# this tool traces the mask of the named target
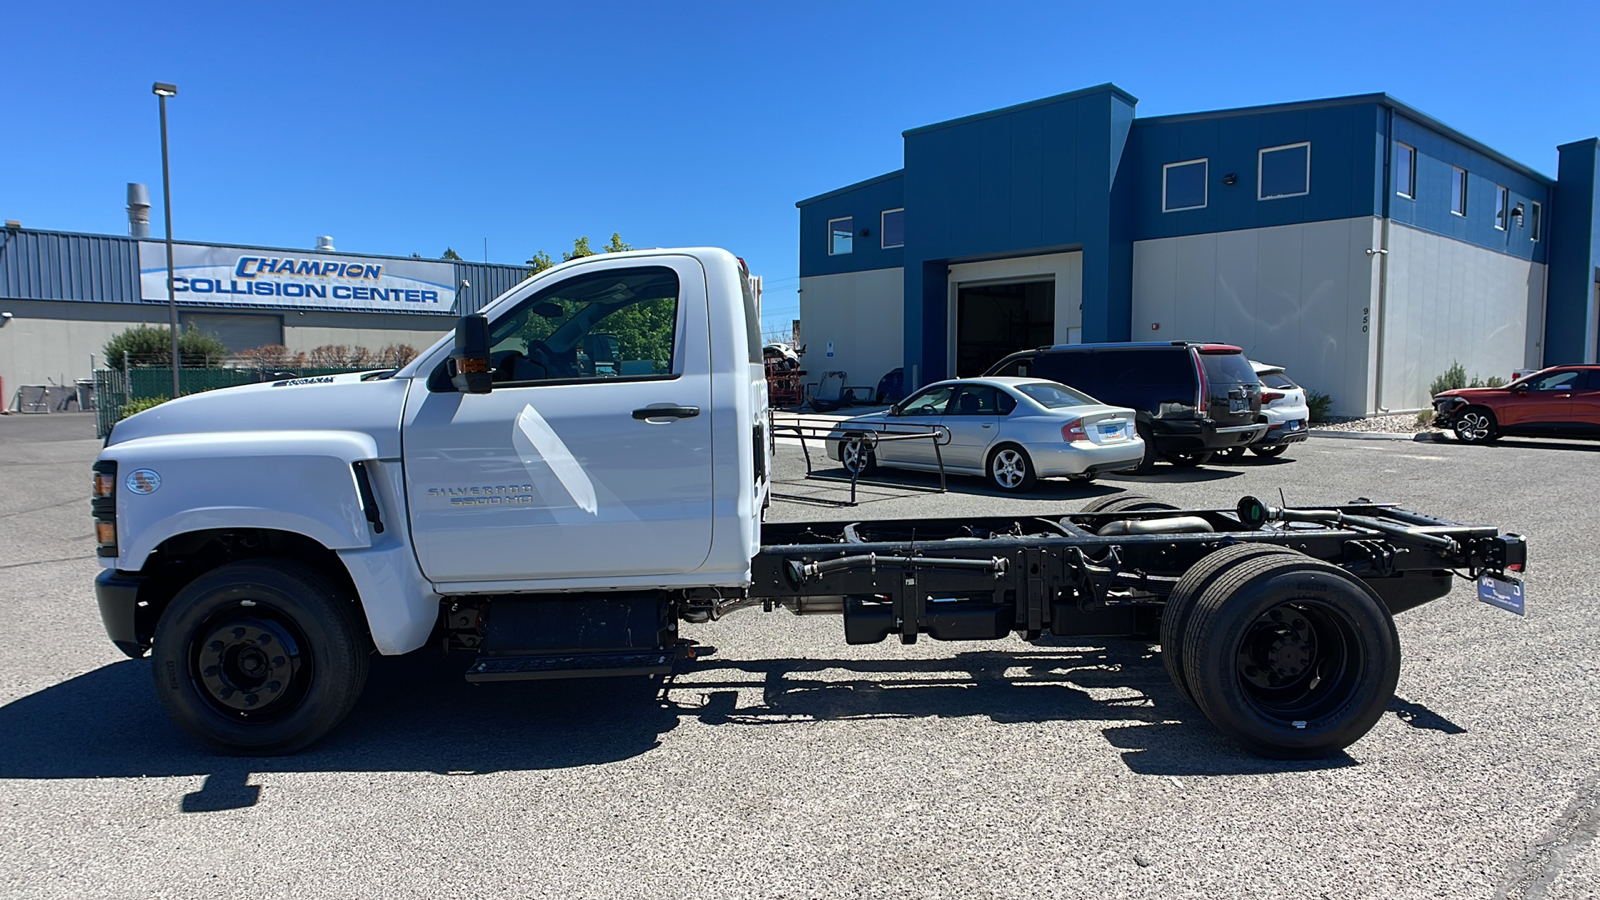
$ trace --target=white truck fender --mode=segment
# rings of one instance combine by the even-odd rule
[[[372,531],[363,511],[352,463],[377,458],[376,441],[366,433],[337,431],[276,431],[188,434],[140,438],[109,446],[99,458],[118,462],[116,569],[137,572],[155,548],[173,536],[202,530],[236,528],[271,529],[301,534],[334,551],[366,548],[372,545]],[[390,507],[391,518],[403,518],[403,507]]]

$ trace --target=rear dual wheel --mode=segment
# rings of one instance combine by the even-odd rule
[[[1363,582],[1340,568],[1283,548],[1237,545],[1213,552],[1182,578],[1162,622],[1162,645],[1169,671],[1180,692],[1193,701],[1217,728],[1252,752],[1276,758],[1316,758],[1336,753],[1366,734],[1386,710],[1398,680],[1400,661],[1398,638],[1387,607]]]

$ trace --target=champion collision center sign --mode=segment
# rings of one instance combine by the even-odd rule
[[[380,259],[340,256],[335,254],[211,246],[174,243],[174,292],[179,303],[202,305],[254,306],[418,313],[451,313],[456,298],[455,269],[451,263],[411,259]],[[139,247],[141,294],[143,301],[167,303],[165,244],[141,240]]]

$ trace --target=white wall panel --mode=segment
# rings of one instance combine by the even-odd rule
[[[1384,342],[1377,404],[1390,409],[1419,409],[1427,406],[1429,383],[1458,360],[1470,376],[1509,378],[1513,369],[1538,366],[1542,353],[1541,338],[1545,266],[1392,222],[1390,228]]]
[[[1335,414],[1361,414],[1368,409],[1371,332],[1362,330],[1362,309],[1370,307],[1372,264],[1365,251],[1373,239],[1374,219],[1363,218],[1190,236],[1134,243],[1133,334],[1137,340],[1215,340],[1238,344],[1253,358],[1286,366],[1292,376],[1308,387],[1331,395]]]
[[[803,363],[808,383],[817,381],[823,372],[838,370],[849,372],[848,384],[876,386],[880,377],[903,364],[903,270],[895,268],[801,278],[800,290],[801,342],[808,348]],[[827,344],[833,342],[834,356],[827,358]]]

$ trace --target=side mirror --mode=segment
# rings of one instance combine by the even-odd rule
[[[492,388],[492,374],[488,325],[486,317],[480,313],[460,317],[456,328],[455,346],[451,353],[447,364],[452,383],[458,392],[478,394],[488,394]]]
[[[1527,394],[1530,390],[1530,386],[1527,384],[1521,384],[1512,389],[1514,392],[1520,394]]]

